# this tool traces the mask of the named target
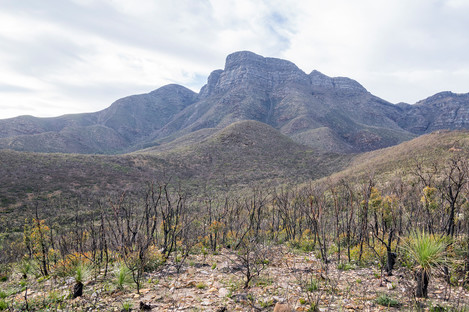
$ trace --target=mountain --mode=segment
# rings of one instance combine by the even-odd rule
[[[21,151],[47,152],[84,153],[119,153],[144,143],[147,137],[170,121],[173,116],[195,101],[196,94],[190,90],[178,85],[168,85],[147,94],[135,95],[119,99],[108,108],[102,111],[94,113],[67,115],[54,118],[37,118],[30,116],[22,116],[8,119],[0,120],[0,147]]]
[[[403,104],[398,104],[404,111],[403,115],[397,122],[402,128],[419,135],[441,129],[469,129],[469,93],[463,94],[456,94],[448,91],[439,93],[417,103],[413,105]]]
[[[196,103],[188,107],[176,115],[173,121],[155,133],[157,139],[175,137],[204,128],[221,128],[233,122],[241,120],[257,120],[270,125],[296,141],[325,151],[350,152],[369,150],[396,144],[415,136],[400,128],[395,121],[401,110],[398,106],[391,104],[372,95],[356,81],[346,78],[330,78],[316,71],[308,75],[291,62],[273,58],[265,58],[250,52],[238,52],[228,56],[224,70],[216,70],[209,76],[208,83],[202,88]]]
[[[96,113],[69,115],[53,118],[36,118],[29,116],[0,120],[0,147],[21,151],[112,154],[129,152],[151,147],[161,151],[170,149],[186,142],[197,142],[234,123],[245,120],[255,120],[271,126],[296,142],[322,152],[349,153],[368,151],[395,145],[436,129],[457,129],[469,127],[469,94],[458,95],[450,93],[441,93],[413,105],[403,104],[394,105],[369,93],[364,87],[354,80],[343,77],[331,78],[315,70],[308,75],[288,60],[264,57],[245,50],[228,55],[224,69],[214,70],[198,94],[184,87],[176,85],[168,85],[147,94],[130,96],[114,102],[109,108]]]

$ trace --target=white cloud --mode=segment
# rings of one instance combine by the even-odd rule
[[[0,118],[24,114],[47,116],[103,109],[119,98],[131,94],[147,92],[168,83],[178,83],[198,90],[212,70],[223,67],[226,55],[238,50],[249,50],[266,56],[281,57],[292,61],[306,72],[316,69],[330,76],[347,76],[357,80],[373,93],[392,102],[406,101],[411,103],[443,90],[468,93],[469,69],[468,2],[461,0],[418,0],[414,1],[350,0],[309,1],[277,0],[203,0],[199,1],[183,0],[86,0],[0,1]]]

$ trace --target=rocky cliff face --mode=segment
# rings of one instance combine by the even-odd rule
[[[197,94],[179,85],[169,85],[147,94],[126,97],[115,102],[108,108],[98,113],[62,116],[55,118],[37,118],[26,116],[0,121],[0,147],[31,151],[50,151],[94,153],[118,153],[166,143],[203,129],[221,129],[237,121],[254,120],[268,124],[297,142],[311,146],[320,151],[335,152],[361,152],[394,145],[418,135],[442,128],[457,129],[469,127],[469,94],[461,95],[441,93],[413,105],[402,104],[394,105],[370,94],[360,83],[345,77],[329,77],[315,70],[308,75],[289,61],[273,58],[268,58],[246,51],[228,54],[224,69],[214,70],[208,78],[207,83]],[[33,142],[41,142],[39,146]]]
[[[312,87],[314,91],[321,92],[347,92],[356,94],[363,93],[367,93],[367,90],[360,84],[356,81],[349,78],[343,77],[338,77],[332,78],[325,75],[314,69],[309,75]]]
[[[399,125],[403,128],[414,133],[419,134],[429,133],[436,130],[443,129],[469,129],[469,94],[457,94],[450,92],[442,92],[432,96],[413,105],[400,105],[404,109],[404,113],[399,119]]]
[[[155,139],[163,139],[169,136],[179,136],[205,128],[222,128],[234,122],[242,120],[256,120],[269,124],[300,143],[307,144],[322,150],[348,152],[369,150],[396,144],[413,136],[399,127],[393,118],[399,108],[372,95],[356,81],[345,77],[332,78],[315,71],[308,75],[291,62],[279,59],[262,57],[251,52],[242,51],[228,55],[224,69],[214,71],[209,77],[206,85],[202,88],[197,102],[183,110],[169,123],[159,131],[155,131]]]

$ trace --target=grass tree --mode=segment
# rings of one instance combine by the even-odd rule
[[[83,295],[84,280],[88,277],[89,272],[89,268],[86,264],[81,261],[79,261],[74,268],[73,273],[74,273],[75,283],[73,289],[72,298],[74,299]]]
[[[448,245],[448,238],[443,235],[433,235],[424,231],[412,233],[403,248],[408,254],[411,259],[415,261],[416,265],[416,273],[417,287],[415,293],[416,297],[427,297],[428,291],[428,286],[431,275],[432,268],[444,265],[446,261],[446,249]]]
[[[23,279],[27,279],[28,275],[32,272],[33,267],[32,262],[31,260],[27,258],[24,258],[19,262],[18,267]]]
[[[124,264],[126,263],[120,263],[116,266],[114,274],[115,278],[114,281],[117,289],[121,290],[124,289],[124,285],[129,284],[132,282],[131,272],[129,268]]]

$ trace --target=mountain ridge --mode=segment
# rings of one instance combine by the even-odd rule
[[[128,96],[118,100],[102,111],[47,118],[24,116],[0,120],[0,148],[22,151],[45,152],[116,154],[167,144],[198,130],[222,129],[233,123],[244,120],[255,120],[271,126],[298,143],[307,145],[323,152],[350,153],[364,152],[398,144],[423,134],[440,129],[469,129],[469,94],[456,94],[449,92],[438,93],[412,105],[401,103],[396,105],[374,96],[355,80],[345,77],[329,77],[316,70],[307,74],[290,61],[258,55],[248,51],[239,51],[227,56],[224,69],[213,70],[198,94],[177,84],[167,85],[145,94]]]

